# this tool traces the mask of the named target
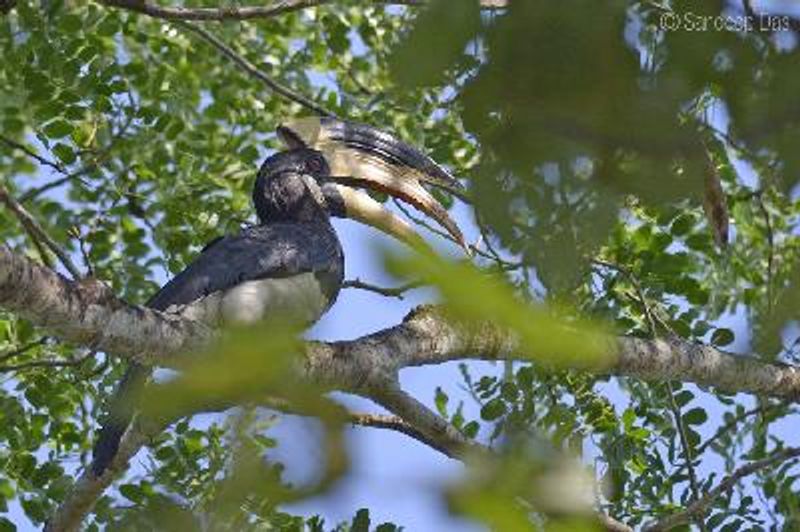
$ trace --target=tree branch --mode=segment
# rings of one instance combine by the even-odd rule
[[[204,40],[223,54],[245,72],[265,84],[270,90],[283,97],[323,116],[335,117],[335,114],[309,99],[274,80],[212,34],[200,27],[188,22],[177,21],[176,24],[198,35]]]
[[[603,529],[609,532],[633,532],[633,529],[627,525],[603,513],[598,513],[598,519]]]
[[[466,447],[475,446],[453,427],[396,385],[396,375],[400,368],[427,365],[462,359],[506,360],[522,358],[516,336],[489,322],[464,324],[450,320],[438,307],[424,306],[410,312],[400,324],[351,341],[306,343],[303,365],[297,367],[297,378],[334,389],[357,394],[374,400],[418,430],[424,438],[452,455],[460,455]],[[73,282],[0,245],[0,307],[24,317],[53,336],[113,355],[150,365],[177,366],[192,351],[208,344],[215,336],[209,329],[178,314],[167,314],[129,304],[113,296],[108,288],[96,281]],[[609,339],[607,349],[615,361],[611,373],[649,380],[682,380],[731,392],[735,391],[777,396],[793,400],[800,398],[800,370],[792,366],[764,362],[753,356],[738,356],[675,338],[668,341],[620,337]],[[160,430],[163,424],[155,429],[142,428],[128,433],[123,440],[125,453],[116,457],[111,469],[99,479],[87,472],[78,481],[68,500],[53,519],[50,530],[72,530],[76,525],[70,516],[78,515],[80,521],[115,475],[149,438],[150,430]],[[695,503],[705,504],[705,497]]]
[[[55,368],[69,367],[78,366],[95,355],[94,351],[89,350],[81,356],[73,359],[53,359],[35,360],[28,362],[16,364],[0,365],[0,373],[4,373],[15,372],[29,369],[46,367]]]
[[[382,287],[361,281],[358,277],[354,280],[345,280],[341,288],[353,288],[373,292],[388,297],[395,297],[401,300],[404,298],[404,293],[412,289],[422,286],[422,282],[411,282],[392,288]]]
[[[215,8],[201,8],[167,7],[140,0],[103,0],[104,4],[111,7],[118,7],[156,18],[171,20],[194,21],[216,21],[262,19],[274,17],[296,11],[335,3],[336,0],[283,0],[273,3],[269,6],[235,6]],[[371,0],[371,4],[382,5],[392,5],[421,6],[427,3],[422,0]],[[481,0],[481,6],[485,9],[498,9],[506,7],[507,0]]]
[[[411,395],[401,389],[396,382],[386,382],[372,387],[371,392],[366,396],[396,415],[407,424],[413,427],[417,435],[408,434],[451,458],[461,457],[468,451],[486,451],[482,446],[471,441],[445,419],[434,412]]]
[[[45,337],[41,337],[22,346],[2,353],[0,353],[0,362],[5,362],[11,359],[24,354],[30,350],[45,344],[49,338]]]
[[[176,315],[163,314],[149,309],[128,304],[114,297],[109,288],[93,278],[74,283],[55,272],[11,251],[7,246],[0,244],[0,307],[32,322],[62,340],[151,365],[161,361],[158,356],[168,352],[175,354],[201,346],[209,340],[211,333],[206,327]]]
[[[73,532],[78,531],[84,518],[92,509],[96,502],[113,481],[126,470],[130,461],[138,452],[152,437],[163,429],[164,425],[143,426],[137,418],[121,439],[117,453],[101,477],[95,476],[90,468],[86,468],[78,479],[73,485],[65,500],[58,508],[56,512],[46,524],[44,530],[48,532]]]
[[[770,457],[747,464],[737,469],[702,497],[687,507],[684,511],[673,514],[656,522],[645,525],[643,529],[648,532],[656,532],[665,531],[675,527],[687,524],[694,518],[702,518],[714,501],[725,492],[730,490],[743,478],[764,469],[796,457],[800,455],[800,447],[790,447],[776,452]]]
[[[33,150],[20,143],[17,142],[3,135],[0,135],[0,141],[10,147],[21,151],[41,164],[52,168],[62,174],[67,174],[67,170],[59,163],[48,159],[39,155]]]
[[[71,282],[56,273],[12,252],[8,247],[0,244],[0,307],[24,317],[53,336],[144,364],[174,367],[192,350],[207,344],[214,337],[207,327],[176,314],[168,314],[132,305],[118,299],[98,281]],[[305,356],[304,376],[333,387],[363,392],[369,383],[392,377],[400,368],[431,365],[459,359],[521,360],[517,338],[489,322],[462,324],[447,319],[438,307],[422,306],[409,313],[402,323],[355,340],[329,343],[308,342]],[[670,379],[716,387],[722,391],[751,393],[795,400],[800,396],[800,369],[786,364],[764,362],[754,356],[730,354],[712,347],[675,338],[654,340],[628,337],[609,338],[608,349],[615,362],[609,373],[655,381]]]
[[[81,273],[71,260],[68,255],[46,232],[30,213],[23,207],[10,195],[5,187],[0,184],[0,203],[3,203],[18,219],[28,234],[37,242],[43,242],[59,259],[62,264],[65,268],[75,280],[81,279],[83,277]]]
[[[436,442],[430,440],[419,430],[414,425],[395,415],[386,415],[363,413],[353,413],[350,418],[350,423],[357,426],[377,428],[392,430],[406,435],[421,442],[426,445],[439,451],[448,456],[450,456],[447,449],[438,447]]]

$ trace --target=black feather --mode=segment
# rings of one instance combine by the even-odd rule
[[[169,282],[147,302],[147,306],[160,311],[189,304],[211,294],[229,289],[243,282],[269,278],[286,278],[305,273],[314,273],[320,283],[329,307],[336,299],[344,277],[343,251],[337,237],[322,206],[317,203],[300,176],[304,161],[313,161],[321,155],[313,150],[295,150],[277,154],[267,160],[260,171],[253,194],[256,209],[262,224],[246,228],[235,235],[222,237],[208,243],[196,260]],[[93,452],[92,470],[96,476],[102,475],[118,452],[120,442],[135,413],[136,396],[140,394],[150,373],[150,368],[132,364],[109,402],[108,415],[103,421]],[[312,177],[325,177],[328,170],[326,164],[309,165],[323,174]]]

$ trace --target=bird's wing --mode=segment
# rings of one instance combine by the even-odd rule
[[[173,305],[186,305],[209,295],[249,281],[271,278],[284,278],[306,273],[315,273],[329,306],[337,295],[343,275],[343,258],[337,237],[330,226],[298,223],[278,224],[246,228],[237,235],[223,237],[211,242],[190,265],[164,286],[147,304],[151,309],[164,310]],[[140,393],[150,373],[149,369],[134,363],[129,368],[111,400],[93,451],[92,469],[96,476],[101,476],[117,454],[120,440],[130,423],[135,411],[136,395]],[[302,294],[292,292],[293,296],[302,298]]]
[[[277,223],[266,226],[255,226],[245,229],[238,234],[221,238],[211,244],[185,269],[170,281],[148,301],[147,306],[159,310],[164,310],[173,305],[185,305],[210,294],[230,288],[244,282],[261,279],[287,277],[308,272],[325,275],[340,276],[342,260],[341,249],[332,227],[321,228],[319,224]]]

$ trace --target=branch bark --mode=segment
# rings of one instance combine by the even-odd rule
[[[0,307],[26,318],[47,332],[64,340],[148,365],[175,367],[193,350],[208,344],[214,335],[207,327],[175,314],[168,314],[129,304],[115,297],[108,288],[95,280],[73,282],[0,245]],[[402,323],[355,340],[329,343],[309,342],[306,349],[304,376],[334,388],[364,392],[366,384],[391,377],[401,368],[430,365],[461,359],[518,360],[518,344],[515,336],[487,322],[465,325],[448,320],[438,307],[422,306],[409,313]],[[609,338],[608,349],[615,361],[609,373],[649,380],[677,380],[715,387],[725,392],[744,392],[796,400],[800,395],[800,369],[784,364],[763,362],[754,356],[730,354],[712,347],[676,339],[659,340],[619,337]]]
[[[206,344],[213,334],[202,325],[176,315],[163,314],[143,307],[131,305],[116,298],[109,288],[96,279],[87,279],[77,282],[70,281],[59,274],[11,251],[6,245],[0,244],[0,307],[28,320],[63,340],[92,349],[120,356],[154,366],[169,359],[159,356],[165,353],[179,354]],[[180,357],[172,357],[173,364]]]
[[[419,431],[423,441],[453,457],[474,445],[450,424],[396,386],[398,370],[407,367],[429,365],[460,359],[504,360],[519,359],[520,347],[515,336],[489,322],[464,324],[448,319],[440,308],[424,305],[409,313],[400,324],[354,340],[337,342],[309,342],[296,378],[373,399]],[[149,365],[177,366],[188,357],[190,352],[208,344],[215,336],[208,328],[176,314],[166,314],[129,304],[115,297],[106,286],[95,280],[72,282],[54,272],[12,252],[6,245],[0,245],[0,307],[24,317],[50,334],[64,340]],[[610,371],[614,374],[650,380],[682,380],[731,392],[746,392],[795,400],[800,393],[800,370],[792,366],[762,362],[754,356],[736,356],[711,347],[673,339],[669,341],[619,337],[609,339],[607,348],[615,363]],[[98,479],[88,471],[78,480],[72,493],[49,525],[49,530],[73,530],[116,475],[148,440],[152,433],[146,428],[127,432],[123,440],[124,453],[116,457],[109,472]]]
[[[104,4],[111,7],[117,7],[137,12],[151,17],[169,20],[196,21],[216,21],[266,19],[296,11],[335,3],[335,0],[284,0],[276,2],[268,6],[235,6],[215,8],[194,8],[162,6],[141,0],[104,0]],[[421,0],[373,0],[367,3],[378,5],[391,5],[422,6],[427,2]],[[497,9],[506,7],[507,0],[481,0],[481,6],[485,9]]]

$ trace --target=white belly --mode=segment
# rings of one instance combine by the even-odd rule
[[[225,323],[248,324],[272,317],[310,322],[316,321],[326,309],[327,301],[319,283],[312,272],[289,277],[248,281],[224,292],[216,292],[181,308],[169,307],[166,312],[176,312],[188,318],[214,325],[220,325]]]

